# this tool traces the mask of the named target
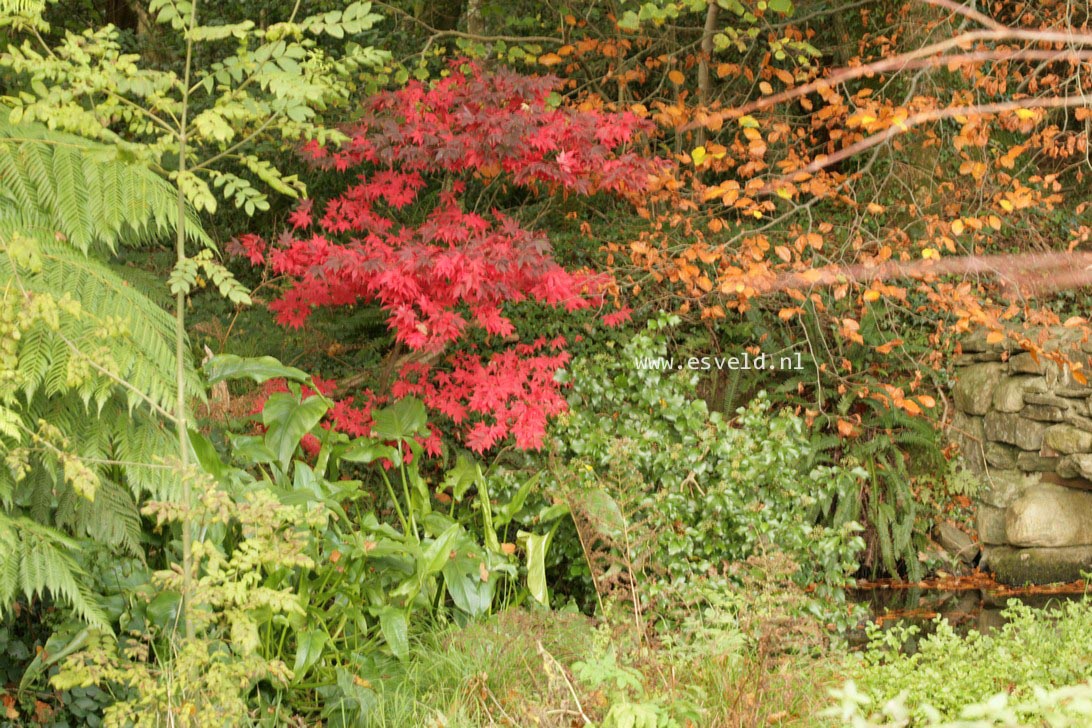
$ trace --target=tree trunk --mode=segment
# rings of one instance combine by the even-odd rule
[[[698,70],[698,95],[700,107],[707,108],[711,100],[712,92],[712,83],[710,69],[714,48],[714,36],[716,31],[719,7],[716,1],[712,0],[708,4],[701,44],[701,52]],[[706,133],[704,127],[699,127],[697,133],[697,140],[699,145],[704,145],[706,138]]]
[[[467,9],[467,32],[473,35],[482,36],[486,35],[486,30],[482,10],[483,0],[468,0]]]

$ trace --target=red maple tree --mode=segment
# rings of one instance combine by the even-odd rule
[[[314,308],[376,303],[385,310],[396,341],[412,350],[429,353],[439,364],[407,363],[390,393],[396,397],[414,394],[449,421],[467,446],[481,453],[513,435],[518,448],[540,447],[548,418],[567,408],[553,374],[568,361],[564,339],[522,344],[484,356],[466,351],[441,354],[473,329],[510,340],[516,332],[504,305],[528,300],[570,311],[600,306],[612,280],[599,273],[566,270],[554,259],[548,238],[500,210],[478,211],[469,191],[495,182],[536,195],[562,194],[634,196],[644,191],[656,165],[630,148],[651,126],[633,114],[571,108],[553,96],[556,78],[523,76],[505,69],[487,72],[475,64],[453,63],[447,76],[430,86],[414,81],[402,89],[378,94],[366,102],[364,115],[347,130],[349,141],[336,150],[310,142],[303,153],[319,167],[352,174],[354,180],[341,194],[322,202],[304,200],[289,217],[294,230],[272,247],[256,236],[241,236],[237,249],[255,264],[265,263],[292,284],[270,307],[282,325],[301,328]],[[373,394],[337,409],[334,426],[352,429],[351,423],[367,422]],[[629,315],[625,310],[606,315],[606,324],[615,326]]]

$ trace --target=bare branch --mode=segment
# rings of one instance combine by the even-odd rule
[[[988,28],[996,30],[1005,30],[1007,27],[984,14],[964,5],[957,3],[952,0],[918,0],[920,2],[945,9],[974,21]]]

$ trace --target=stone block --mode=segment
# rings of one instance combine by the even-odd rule
[[[979,555],[980,550],[979,546],[970,536],[950,522],[939,523],[935,531],[937,542],[947,552],[957,557],[965,563],[969,565],[973,563]]]
[[[1080,453],[1066,456],[1060,460],[1055,470],[1060,477],[1064,478],[1092,478],[1092,454],[1084,453]]]
[[[1052,391],[1060,397],[1075,399],[1086,399],[1092,395],[1092,388],[1081,386],[1068,385],[1066,386],[1054,387]]]
[[[998,342],[990,343],[987,341],[988,331],[981,329],[967,335],[962,338],[959,343],[963,353],[999,353],[1003,351],[1011,351],[1015,346],[1015,342],[1007,336]]]
[[[992,401],[992,408],[1001,412],[1011,413],[1020,411],[1025,406],[1025,394],[1028,388],[1043,384],[1044,378],[1035,376],[1015,376],[1011,377],[1003,377],[994,390]]]
[[[1038,362],[1027,352],[1022,352],[1013,356],[1009,360],[1009,368],[1011,373],[1036,374],[1044,374],[1049,363],[1041,358]]]
[[[1066,409],[1073,409],[1082,403],[1069,398],[1065,398],[1046,392],[1037,392],[1027,391],[1024,395],[1024,400],[1026,404],[1033,405],[1041,405]],[[1084,414],[1080,410],[1076,414]],[[1085,413],[1088,410],[1083,408]]]
[[[1016,466],[1019,470],[1027,472],[1049,472],[1054,471],[1061,460],[1059,457],[1045,457],[1037,453],[1021,451],[1016,458]]]
[[[976,496],[976,501],[1001,509],[1005,508],[1021,496],[1028,489],[1036,485],[1039,481],[1039,477],[1016,470],[991,470],[983,479],[983,486]]]
[[[1029,548],[995,547],[989,550],[989,566],[998,582],[1010,585],[1043,584],[1074,581],[1080,578],[1081,572],[1092,570],[1092,546],[1076,546],[1057,548]]]
[[[1017,468],[1017,457],[1022,451],[1012,446],[1001,443],[986,441],[984,448],[984,456],[987,464],[992,468],[1011,469]]]
[[[1092,419],[1075,413],[1069,413],[1064,418],[1065,422],[1085,432],[1092,433]]]
[[[1056,485],[1044,483],[1028,490],[1006,509],[1005,530],[1007,540],[1011,545],[1026,547],[1047,547],[1092,546],[1092,493],[1070,489]]]
[[[1006,364],[992,362],[976,364],[964,368],[959,372],[957,381],[953,391],[953,396],[956,408],[965,413],[973,415],[985,415],[990,407],[995,390],[1005,370]]]
[[[988,470],[984,455],[985,437],[983,419],[980,417],[970,416],[958,411],[954,415],[949,431],[949,439],[958,446],[969,471],[981,476]]]
[[[997,545],[1007,544],[1005,529],[1005,509],[982,503],[977,505],[975,517],[975,524],[979,541],[984,544]]]
[[[1047,422],[1060,422],[1067,419],[1067,417],[1076,417],[1076,415],[1067,415],[1066,410],[1061,408],[1042,405],[1026,405],[1020,412],[1021,416],[1031,420]],[[1092,420],[1088,423],[1092,424]]]
[[[1048,428],[1042,438],[1041,444],[1057,452],[1067,454],[1087,452],[1092,451],[1092,432],[1086,432],[1070,424],[1058,424]],[[987,437],[989,437],[989,417],[986,421]]]
[[[1047,424],[1025,419],[1016,414],[990,411],[984,418],[984,431],[987,440],[1002,442],[1013,445],[1023,450],[1038,451],[1043,445]]]

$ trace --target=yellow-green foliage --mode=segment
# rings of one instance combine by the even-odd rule
[[[76,544],[64,535],[90,538],[140,554],[138,500],[146,493],[168,498],[178,490],[168,461],[178,450],[165,415],[174,404],[174,325],[171,317],[108,263],[107,256],[120,245],[144,243],[173,230],[177,217],[177,196],[169,184],[143,166],[119,159],[113,148],[31,124],[12,125],[0,118],[0,435],[6,462],[0,469],[1,539],[41,544],[41,552],[13,548],[0,550],[0,612],[20,593],[29,598],[49,592],[66,600],[91,623],[100,621],[89,594],[77,588],[81,574],[67,554]],[[193,217],[185,221],[190,238],[202,244],[210,242]],[[188,383],[197,392],[194,370],[187,364]]]

